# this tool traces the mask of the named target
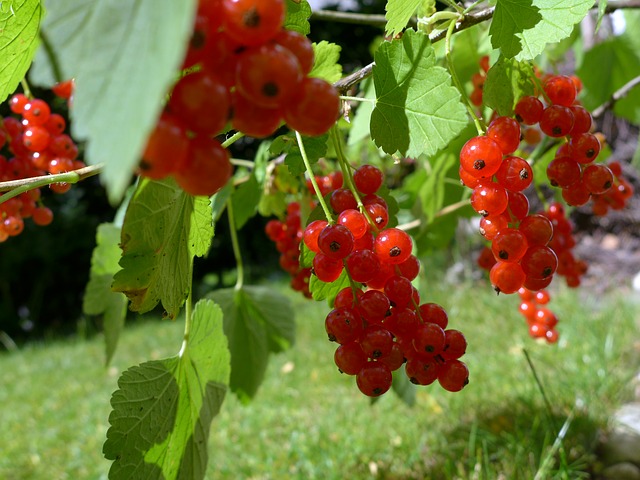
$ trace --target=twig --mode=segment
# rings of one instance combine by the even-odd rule
[[[345,94],[350,88],[356,85],[371,75],[374,63],[370,63],[359,70],[345,77],[334,83],[334,86],[338,89],[341,94]],[[494,8],[490,7],[474,13],[465,14],[460,22],[457,23],[452,33],[454,34],[491,19],[494,13]],[[609,14],[620,9],[629,9],[640,8],[640,0],[621,0],[608,3],[605,13]],[[448,32],[444,31],[439,31],[430,36],[432,43],[443,40]],[[591,9],[597,11],[597,5]]]
[[[0,197],[0,203],[1,203],[26,191],[56,183],[74,183],[98,174],[102,171],[104,164],[100,163],[95,165],[87,166],[80,169],[69,172],[59,174],[25,178],[24,179],[2,182],[0,182],[0,192],[9,192]]]
[[[637,76],[629,81],[619,89],[613,93],[609,99],[601,105],[596,108],[592,111],[592,118],[599,118],[619,100],[626,96],[632,89],[640,84],[640,76]]]
[[[367,14],[328,10],[316,10],[311,15],[310,20],[323,21],[328,21],[364,25],[369,25],[384,28],[387,22],[385,15],[379,14]],[[410,20],[414,26],[415,24],[415,19]]]
[[[334,83],[334,86],[338,89],[341,94],[345,94],[350,88],[359,83],[372,74],[372,70],[375,63],[370,63],[359,70],[345,77]],[[485,21],[491,18],[495,9],[491,7],[475,13],[465,15],[460,22],[457,22],[453,30],[453,34],[469,28],[475,25]],[[433,43],[443,40],[446,36],[446,31],[440,31],[429,37]]]

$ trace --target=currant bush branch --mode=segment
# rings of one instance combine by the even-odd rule
[[[386,26],[387,21],[384,14],[367,14],[350,12],[346,12],[330,10],[315,10],[311,15],[310,20],[335,22],[342,23],[347,23],[356,25],[368,25],[383,28]],[[416,21],[413,18],[410,22],[411,25],[415,25]]]
[[[242,289],[244,278],[244,272],[242,256],[237,233],[234,211],[231,198],[226,202],[226,207],[233,251],[236,263],[237,277],[235,286],[235,290],[239,290]]]
[[[596,108],[592,111],[592,116],[594,119],[600,117],[604,114],[606,110],[610,109],[614,106],[616,102],[628,95],[631,90],[640,84],[640,76],[637,76],[629,81],[619,89],[613,93],[609,99],[601,105]]]
[[[80,169],[64,173],[52,175],[47,175],[3,182],[0,182],[0,192],[8,192],[0,197],[0,204],[27,191],[56,183],[68,183],[73,184],[85,179],[96,175],[100,173],[104,165],[103,163],[84,167]]]
[[[459,22],[457,22],[453,30],[453,34],[457,33],[489,20],[494,16],[495,7],[489,7],[478,11],[464,14]],[[334,85],[341,93],[345,93],[351,88],[371,76],[374,64],[373,62],[334,83]],[[640,8],[640,0],[621,0],[613,2],[609,2],[605,11],[608,14],[620,9],[633,9]],[[447,31],[439,31],[429,36],[433,44],[446,38]],[[597,11],[598,7],[594,6],[591,11]]]

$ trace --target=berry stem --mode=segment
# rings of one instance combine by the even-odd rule
[[[237,234],[236,225],[233,207],[233,203],[230,198],[226,203],[227,214],[233,251],[236,262],[237,274],[237,278],[235,286],[235,291],[242,289],[244,277],[244,272],[242,256]]]
[[[342,138],[337,126],[334,125],[330,131],[330,135],[339,164],[343,173],[343,180],[353,194],[360,212],[364,214],[374,231],[378,232],[378,228],[366,209],[361,199],[358,191],[354,184],[350,166],[345,155],[342,143]]]
[[[445,38],[445,53],[447,64],[447,68],[449,71],[454,84],[460,93],[466,107],[475,124],[478,135],[484,135],[486,130],[486,126],[482,120],[477,116],[470,102],[470,100],[457,75],[451,57],[451,38],[457,23],[455,20],[451,20]]]
[[[192,285],[189,285],[189,290],[188,296],[185,302],[185,326],[182,345],[178,356],[182,357],[188,345],[191,330],[193,321],[192,318]]]
[[[330,210],[323,197],[319,186],[317,182],[310,163],[308,158],[306,152],[300,133],[297,131],[295,131],[296,138],[305,167],[315,191],[316,196],[322,208],[328,223],[332,225],[335,223]]]
[[[241,138],[245,136],[246,135],[242,132],[238,131],[228,138],[221,144],[223,148],[227,148],[228,147],[232,144],[234,143]]]
[[[362,97],[351,96],[345,95],[341,95],[340,98],[341,100],[352,101],[363,102],[375,104],[375,99],[368,98]]]
[[[68,183],[72,184],[89,177],[99,174],[102,170],[104,164],[100,163],[95,165],[88,166],[74,171],[52,175],[46,175],[38,177],[32,177],[23,179],[4,182],[0,182],[0,192],[8,192],[0,197],[0,204],[27,191],[56,183]]]
[[[33,97],[31,90],[27,81],[25,76],[25,78],[22,78],[20,82],[24,93],[27,98],[32,99]]]

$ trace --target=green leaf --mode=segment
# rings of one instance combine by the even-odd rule
[[[36,51],[40,22],[44,12],[39,0],[15,0],[7,2],[0,2],[0,57],[2,61],[0,65],[0,103],[4,102],[7,97],[16,90],[19,83],[26,75]]]
[[[72,135],[78,140],[87,140],[85,159],[90,164],[105,163],[101,179],[107,188],[111,202],[119,201],[130,182],[149,133],[155,125],[167,93],[175,80],[192,30],[196,1],[136,0],[125,2],[118,0],[58,0],[45,19],[42,27],[54,52],[62,77],[77,79],[72,112]],[[50,61],[44,49],[40,49],[31,78],[34,83],[50,86],[54,80]]]
[[[207,296],[219,304],[224,314],[224,330],[229,342],[229,348],[231,352],[231,366],[230,389],[245,403],[254,397],[263,379],[267,367],[269,354],[283,351],[294,343],[295,335],[294,313],[288,298],[277,291],[267,287],[255,286],[246,286],[237,290],[233,288],[217,290]]]
[[[310,32],[310,25],[308,20],[312,13],[311,8],[307,0],[293,1],[295,0],[286,0],[286,13],[283,28],[296,31],[304,35],[308,35]]]
[[[495,9],[490,29],[490,33],[493,47],[501,50],[502,55],[511,58],[519,54],[523,49],[522,42],[523,32],[534,28],[542,19],[539,7],[533,4],[532,0],[498,0]]]
[[[211,204],[208,197],[195,197],[188,195],[171,179],[159,181],[145,179],[140,182],[127,210],[122,230],[121,247],[124,253],[119,265],[123,268],[114,277],[113,290],[125,293],[131,302],[131,310],[143,313],[153,309],[160,301],[170,318],[175,318],[190,290],[193,256],[202,256],[208,252],[213,233]]]
[[[173,480],[189,478],[193,480],[204,479],[208,460],[207,446],[211,422],[218,413],[225,396],[230,373],[229,352],[222,327],[222,311],[211,300],[202,300],[196,304],[192,316],[193,327],[178,356],[166,359],[147,362],[127,369],[118,380],[118,390],[112,395],[111,404],[113,409],[109,417],[110,426],[103,449],[104,457],[114,461],[109,472],[109,479],[114,480],[138,478]]]
[[[533,74],[530,64],[507,58],[501,55],[497,62],[492,66],[487,74],[487,78],[483,90],[483,102],[489,107],[497,111],[499,115],[508,116],[512,116],[515,103],[523,96],[528,95],[532,95],[534,90],[534,85],[530,79]]]
[[[426,178],[419,192],[419,196],[424,214],[428,224],[434,221],[438,213],[444,205],[445,191],[446,185],[444,181],[450,168],[459,163],[459,156],[451,152],[446,153],[430,158]]]
[[[385,30],[385,35],[392,37],[403,30],[407,25],[411,17],[419,6],[422,4],[422,0],[388,0],[385,8],[386,12],[385,16],[387,23]]]
[[[383,43],[376,52],[373,73],[377,99],[371,118],[371,135],[375,143],[387,153],[392,154],[399,152],[402,156],[417,157],[422,153],[432,155],[445,146],[462,131],[468,122],[466,110],[460,100],[460,95],[456,88],[451,85],[451,78],[444,68],[437,66],[434,52],[427,35],[408,29],[401,39]]]
[[[393,372],[393,379],[391,389],[400,399],[404,403],[409,406],[414,406],[416,402],[416,394],[417,388],[409,379],[402,368]]]
[[[351,146],[355,145],[366,138],[370,137],[370,128],[371,116],[374,106],[372,102],[365,101],[358,103],[351,121],[351,128],[349,129],[347,145]],[[375,99],[375,92],[374,85],[370,78],[367,78],[362,84],[363,98]]]
[[[83,312],[88,315],[103,315],[103,327],[105,338],[105,346],[106,352],[105,365],[109,364],[115,351],[120,333],[123,329],[126,315],[127,299],[125,295],[111,290],[111,285],[114,275],[119,269],[118,262],[121,256],[119,245],[121,232],[120,228],[111,223],[104,223],[98,226],[96,237],[96,246],[92,254],[90,276],[83,298]]]
[[[233,191],[233,182],[227,182],[224,187],[211,197],[212,211],[212,218],[214,224],[219,220],[226,207],[226,203]]]
[[[632,79],[640,75],[640,54],[626,36],[609,39],[595,46],[585,53],[582,65],[578,68],[577,73],[583,82],[584,87],[581,98],[585,107],[589,110],[593,110],[611,98],[612,94]],[[636,124],[640,124],[640,88],[636,87],[630,91],[627,95],[616,102],[613,108],[615,114],[625,118]]]
[[[315,275],[311,275],[309,285],[309,289],[312,294],[313,299],[317,301],[326,300],[331,304],[339,291],[350,285],[349,279],[346,270],[343,270],[339,278],[332,282],[326,283],[319,280]]]
[[[547,179],[546,170],[548,166],[554,158],[559,145],[556,145],[549,149],[540,157],[536,158],[532,166],[534,181],[535,185],[540,186],[549,184]]]
[[[341,49],[339,45],[322,40],[318,43],[313,43],[314,59],[313,67],[308,77],[321,78],[330,83],[334,83],[340,79],[342,75],[342,66],[338,63]]]
[[[305,148],[305,152],[311,165],[315,164],[321,158],[326,154],[327,148],[328,134],[324,134],[316,137],[301,136]],[[296,143],[290,145],[289,152],[285,158],[284,162],[287,166],[292,176],[302,175],[306,170],[298,145]]]
[[[532,60],[544,51],[546,45],[550,43],[556,43],[571,35],[574,25],[581,21],[593,5],[594,0],[498,0],[490,31],[494,48],[500,48],[503,55],[510,58],[514,57],[518,60]]]
[[[598,5],[598,13],[595,32],[596,33],[599,31],[602,21],[606,12],[606,9],[608,4],[608,0],[599,0]]]
[[[231,198],[233,205],[235,224],[236,230],[240,230],[248,220],[256,214],[262,195],[263,187],[265,178],[266,164],[269,154],[270,142],[262,142],[259,146],[254,161],[254,167],[249,177],[249,180],[243,183],[233,191]]]

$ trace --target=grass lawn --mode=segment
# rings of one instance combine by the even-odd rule
[[[560,318],[561,342],[551,346],[530,340],[514,296],[496,296],[485,286],[467,284],[454,291],[433,291],[423,294],[423,301],[437,301],[449,309],[450,327],[464,331],[470,346],[463,360],[469,365],[471,382],[461,393],[448,393],[436,385],[419,388],[416,405],[409,408],[390,392],[373,405],[358,392],[353,378],[339,374],[333,363],[334,344],[327,342],[323,322],[328,307],[323,303],[306,302],[292,294],[299,325],[297,345],[291,350],[272,358],[265,381],[253,403],[244,406],[230,394],[211,430],[208,479],[256,479],[465,478],[490,479],[579,478],[594,468],[592,452],[598,428],[604,426],[611,411],[631,394],[630,381],[640,368],[638,345],[638,302],[622,298],[598,299],[560,287],[550,305]],[[112,367],[104,369],[102,338],[32,345],[19,352],[0,356],[0,479],[106,479],[110,463],[103,459],[101,449],[108,426],[109,400],[120,373],[132,364],[176,354],[181,344],[183,323],[158,320],[138,323],[124,330]],[[551,405],[548,410],[522,349],[528,352]],[[569,428],[563,438],[555,440],[563,424]]]

